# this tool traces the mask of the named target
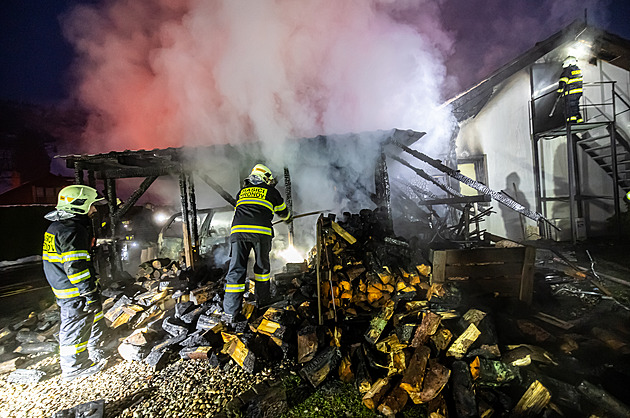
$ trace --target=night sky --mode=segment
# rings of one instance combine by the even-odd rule
[[[98,1],[56,0],[51,1],[33,0],[3,0],[0,20],[0,99],[36,103],[52,103],[68,97],[71,80],[69,68],[74,56],[73,48],[63,37],[59,17],[78,3],[99,3]],[[584,15],[584,11],[568,6],[566,16],[553,21],[558,27],[548,27],[548,11],[541,7],[538,11],[536,5],[550,2],[532,1],[478,0],[474,1],[444,0],[441,4],[442,24],[454,37],[454,48],[446,62],[449,74],[458,77],[458,88],[464,89],[539,41],[561,29],[559,22],[567,23]],[[626,0],[599,1],[602,10],[596,11],[589,10],[589,22],[630,40],[630,2]],[[462,71],[462,67],[472,66],[472,70]]]

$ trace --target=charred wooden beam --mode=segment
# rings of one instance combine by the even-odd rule
[[[580,393],[593,405],[597,405],[596,409],[602,412],[603,416],[618,417],[630,417],[630,408],[620,401],[604,390],[586,381],[582,381],[577,388]]]
[[[197,175],[205,182],[214,190],[225,200],[232,206],[236,206],[236,201],[233,196],[232,196],[206,174],[201,172],[197,172]]]
[[[455,406],[457,417],[466,418],[473,418],[479,416],[477,404],[473,387],[473,380],[469,369],[466,363],[458,360],[453,362],[452,367],[452,371],[453,375],[452,380],[452,395]]]

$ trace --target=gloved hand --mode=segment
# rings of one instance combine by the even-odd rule
[[[291,213],[288,218],[284,220],[285,223],[290,224],[293,220],[293,216]]]

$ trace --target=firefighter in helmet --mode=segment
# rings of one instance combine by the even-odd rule
[[[226,281],[225,295],[223,305],[225,316],[225,322],[229,324],[238,321],[244,292],[248,258],[252,248],[255,254],[254,276],[255,280],[255,294],[258,306],[265,305],[270,299],[270,261],[269,256],[273,234],[272,221],[274,214],[278,214],[286,223],[292,222],[292,216],[279,192],[275,187],[277,182],[274,178],[269,168],[262,164],[257,164],[245,180],[243,186],[236,197],[237,202],[231,228],[230,243],[230,252],[231,256]]]
[[[99,348],[105,327],[100,296],[95,270],[90,255],[90,238],[88,230],[90,219],[96,212],[95,203],[104,200],[99,198],[96,189],[83,185],[73,185],[63,188],[59,193],[56,209],[44,216],[52,223],[44,234],[43,253],[43,267],[46,278],[52,289],[60,309],[61,323],[59,332],[60,354],[60,363],[63,379],[68,380],[93,374],[103,369],[107,361]]]
[[[563,70],[560,77],[557,91],[560,96],[565,98],[565,109],[566,121],[569,123],[582,123],[583,121],[579,107],[579,102],[583,92],[583,79],[581,70],[577,65],[577,59],[573,56],[568,56],[563,63]]]

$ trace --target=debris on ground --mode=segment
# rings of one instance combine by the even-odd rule
[[[495,237],[455,248],[433,248],[430,252],[392,233],[378,211],[320,217],[317,224],[318,243],[304,263],[291,263],[273,279],[276,304],[257,307],[250,292],[245,295],[242,321],[227,325],[222,320],[223,270],[203,268],[192,271],[167,258],[142,263],[135,278],[110,284],[103,292],[105,317],[111,329],[109,368],[81,381],[81,389],[73,392],[59,383],[58,356],[53,352],[59,319],[55,306],[7,325],[0,332],[0,342],[5,351],[0,357],[0,403],[4,416],[46,416],[91,401],[104,400],[104,417],[171,416],[305,416],[307,408],[324,417],[339,414],[337,402],[308,403],[310,397],[325,397],[330,390],[346,394],[354,416],[550,416],[628,416],[630,409],[622,402],[630,397],[626,382],[630,374],[630,333],[627,310],[589,272],[573,268],[571,261],[548,250],[501,241]]]

